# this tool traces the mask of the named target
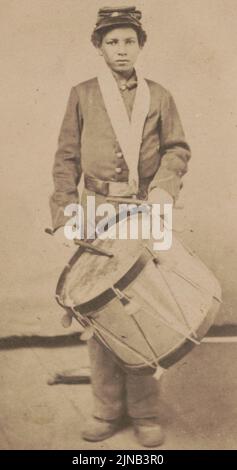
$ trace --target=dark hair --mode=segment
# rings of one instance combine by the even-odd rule
[[[133,25],[129,24],[127,25],[111,26],[106,28],[102,28],[93,32],[91,36],[91,41],[93,45],[97,48],[100,48],[102,43],[103,38],[106,34],[114,29],[126,27],[130,27],[136,31],[139,45],[141,47],[143,47],[146,42],[147,38],[147,34],[146,33],[141,27],[137,27]]]

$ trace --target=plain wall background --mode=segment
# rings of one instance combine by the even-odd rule
[[[1,127],[1,266],[2,334],[12,334],[16,331],[39,331],[47,322],[58,321],[57,313],[60,309],[56,305],[53,297],[57,279],[70,254],[61,250],[50,237],[44,234],[44,227],[51,225],[47,199],[52,191],[51,172],[58,134],[71,86],[93,76],[99,63],[97,54],[90,42],[90,36],[98,7],[109,5],[127,5],[135,4],[143,10],[144,19],[143,23],[149,39],[142,55],[141,62],[146,76],[159,82],[171,91],[176,101],[193,155],[188,175],[185,176],[181,202],[186,204],[184,213],[194,231],[184,234],[189,243],[217,276],[222,284],[224,301],[218,321],[237,322],[236,306],[237,302],[236,276],[237,254],[236,248],[237,230],[236,216],[237,198],[236,180],[237,168],[236,142],[237,132],[237,91],[236,87],[237,57],[237,5],[235,0],[148,0],[144,1],[56,0],[0,0],[1,41],[0,46],[1,94]]]

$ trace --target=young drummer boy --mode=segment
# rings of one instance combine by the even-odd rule
[[[99,75],[72,88],[60,133],[58,149],[56,153],[53,173],[55,190],[51,198],[51,207],[54,230],[60,232],[67,218],[64,214],[64,208],[69,204],[79,202],[78,185],[83,173],[84,179],[84,188],[81,200],[82,205],[86,207],[87,195],[95,195],[96,206],[110,196],[146,198],[152,203],[173,203],[177,200],[181,186],[181,178],[187,171],[187,163],[190,157],[190,150],[186,141],[175,103],[170,93],[159,84],[141,77],[134,67],[137,58],[146,41],[147,37],[141,23],[141,12],[134,7],[119,8],[107,7],[99,10],[96,24],[92,36],[92,42],[104,60],[104,65]],[[93,338],[88,341],[91,366],[91,376],[94,399],[94,413],[85,425],[82,435],[84,439],[91,441],[100,441],[109,437],[119,430],[126,414],[130,417],[137,438],[141,445],[151,447],[159,446],[165,439],[158,419],[157,398],[158,392],[156,379],[151,376],[135,376],[124,372],[111,357],[104,347]]]

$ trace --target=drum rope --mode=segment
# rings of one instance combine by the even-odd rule
[[[123,306],[126,312],[132,318],[141,334],[149,347],[153,356],[155,363],[157,363],[157,367],[159,365],[156,351],[153,348],[145,334],[136,318],[135,317],[132,313],[128,311],[129,305],[130,304],[131,306],[131,301],[130,297],[125,294],[118,289],[113,286],[112,287],[113,290],[120,302]],[[144,311],[144,309],[140,308],[138,308],[136,312],[140,311]]]
[[[169,284],[165,275],[163,271],[160,267],[159,265],[156,265],[160,273],[162,278],[168,289],[178,308],[189,331],[193,334],[195,338],[197,338],[197,334],[196,333],[191,326],[186,316],[184,311],[179,302],[173,290]]]
[[[183,242],[179,237],[179,242],[182,246],[191,256],[196,258],[197,259],[198,259],[194,251],[189,247],[185,244]],[[213,295],[214,300],[219,301],[217,302],[222,303],[222,301],[220,297],[216,295]],[[208,292],[206,288],[197,284],[197,288],[203,289],[204,291]],[[194,281],[189,280],[189,282],[187,277],[186,279],[184,276],[184,280],[186,280],[188,282],[192,283]],[[178,274],[178,272],[175,273]],[[194,284],[195,286],[195,283]]]
[[[159,367],[158,361],[157,354],[155,350],[153,348],[148,339],[145,335],[139,323],[135,317],[132,313],[128,311],[129,305],[131,305],[131,300],[129,296],[119,290],[119,289],[112,286],[112,289],[123,306],[126,312],[132,318],[135,323],[150,349],[154,359],[154,361]],[[144,311],[141,307],[137,311],[143,310]]]
[[[177,333],[185,338],[198,345],[201,343],[190,336],[187,332],[183,331],[182,324],[178,323],[176,318],[172,314],[168,316],[175,320],[174,324],[170,323],[164,315],[160,312],[158,312],[161,321],[168,327],[172,329]],[[80,314],[80,312],[76,311],[74,306],[70,305],[70,307],[74,314],[74,318],[85,328],[90,327],[92,323],[91,319],[87,319],[85,316]],[[139,352],[132,348],[128,346],[120,340],[115,337],[104,328],[108,335],[110,335],[114,339],[116,338],[122,345],[128,349],[133,350],[135,354],[139,355]],[[147,299],[148,302],[151,308],[157,313],[157,308],[154,307],[151,302]],[[148,312],[153,318],[157,319],[157,315],[149,311]],[[151,365],[142,355],[138,356],[143,359],[150,367]],[[140,282],[140,286],[138,292],[144,291],[143,287]],[[121,301],[121,299],[117,292],[115,292],[119,300]],[[125,297],[123,293],[121,291],[121,297]],[[154,361],[158,364],[157,359]],[[126,297],[129,302],[129,299],[126,295]],[[115,288],[114,291],[118,291]]]
[[[210,295],[209,291],[203,286],[193,281],[183,274],[176,270],[172,269],[171,272],[172,272],[177,275],[177,276],[181,278],[194,287],[198,290],[202,290],[208,294],[209,295]],[[212,298],[220,303],[222,303],[222,300],[215,295],[213,295]]]
[[[101,331],[105,333],[109,338],[113,340],[121,346],[126,349],[135,353],[135,355],[144,361],[146,365],[153,368],[155,371],[157,367],[156,367],[155,368],[153,362],[151,362],[144,356],[141,353],[131,346],[129,346],[119,338],[112,333],[107,330],[104,326],[100,325],[93,319],[91,319],[91,322],[94,328],[101,334]],[[101,340],[106,347],[108,347],[108,346],[102,336]],[[158,366],[159,366],[157,357],[155,360],[156,366]]]
[[[145,247],[148,251],[149,252],[156,267],[158,269],[161,276],[170,293],[171,296],[174,300],[181,314],[185,324],[192,335],[196,338],[197,338],[196,332],[194,331],[189,323],[184,311],[183,310],[173,290],[169,284],[163,271],[161,267],[160,266],[159,260],[148,245],[145,245]]]
[[[201,343],[194,338],[190,336],[187,332],[183,330],[183,326],[185,326],[178,322],[177,323],[177,319],[174,316],[169,313],[169,318],[174,319],[174,323],[170,323],[167,319],[161,312],[157,310],[157,306],[155,301],[153,305],[150,300],[150,299],[146,298],[147,303],[149,304],[151,308],[155,313],[156,314],[153,313],[149,310],[147,311],[153,318],[157,320],[157,311],[161,321],[168,327],[172,329],[177,333],[182,336],[186,339],[188,339],[195,344],[198,345]],[[140,285],[136,288],[134,284],[133,288],[139,296],[139,293],[143,292],[144,295],[148,293],[143,289],[141,282]]]
[[[73,312],[74,315],[73,315],[76,320],[85,328],[90,327],[92,323],[92,319],[89,319],[85,316],[80,314],[80,312],[76,311],[74,307],[71,305],[70,307]],[[175,332],[180,334],[181,335],[186,339],[188,339],[196,344],[200,344],[199,342],[194,340],[194,338],[188,336],[187,334],[170,323],[167,320],[160,312],[158,312],[161,319],[165,325],[172,328]],[[106,330],[108,337],[109,335],[114,339],[115,339],[120,342],[120,344],[128,349],[132,349],[135,353],[139,355],[139,352],[135,349],[131,347],[128,346],[111,333],[106,329],[100,325],[100,328],[103,328],[105,332]],[[125,297],[123,293],[121,291],[120,295],[117,293],[116,294],[120,302],[122,297]],[[158,360],[155,356],[155,362],[158,366],[159,365]],[[156,316],[150,312],[148,313],[150,313],[152,317],[156,319]],[[147,361],[146,363],[150,366],[153,364]],[[140,359],[141,358],[145,361],[147,360],[141,355]],[[152,308],[156,311],[150,302],[151,309]],[[97,326],[97,330],[99,331],[99,329]],[[116,291],[117,292],[117,289],[113,289]],[[133,315],[134,321],[135,319]]]
[[[152,367],[155,371],[159,366],[158,359],[155,355],[154,360],[156,366],[155,368],[153,362],[149,362],[145,356],[144,356],[138,351],[134,348],[130,346],[129,346],[120,339],[116,337],[113,333],[109,332],[105,327],[100,325],[93,319],[88,319],[83,316],[72,307],[71,308],[74,314],[74,318],[81,324],[86,328],[85,323],[89,327],[93,326],[92,327],[99,332],[101,341],[108,349],[108,346],[106,342],[101,334],[101,331],[107,333],[107,336],[111,339],[118,343],[123,347],[129,350],[129,351],[133,351],[139,358],[140,359],[142,359],[149,368]]]
[[[130,315],[133,320],[137,326],[140,332],[145,340],[147,344],[150,348],[152,354],[155,362],[157,365],[158,368],[159,364],[157,354],[155,350],[153,348],[145,334],[141,327],[139,323],[133,314],[131,315]],[[144,309],[140,309],[138,310],[142,310]]]

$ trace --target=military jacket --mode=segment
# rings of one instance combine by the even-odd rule
[[[128,168],[105,107],[97,78],[93,78],[72,88],[60,132],[53,170],[54,186],[54,192],[51,198],[51,208],[54,230],[62,225],[64,221],[63,211],[65,206],[73,202],[79,202],[78,187],[82,174],[106,181],[128,181]],[[149,112],[145,121],[139,159],[139,177],[142,181],[146,177],[149,182],[149,190],[159,187],[164,189],[177,199],[181,185],[181,178],[187,171],[187,164],[190,157],[190,149],[186,141],[179,115],[173,98],[167,90],[154,81],[147,80],[151,96]],[[136,88],[132,87],[122,92],[126,108],[129,115],[131,114]]]

